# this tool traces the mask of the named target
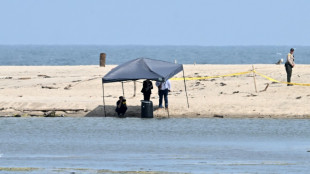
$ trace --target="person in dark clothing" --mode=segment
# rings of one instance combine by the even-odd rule
[[[287,60],[285,64],[285,67],[287,75],[287,82],[290,83],[291,83],[292,68],[295,66],[294,59],[295,59],[294,56],[294,50],[292,47],[290,50],[290,53],[288,53],[287,58]],[[287,86],[294,86],[291,84],[287,84]]]
[[[144,100],[146,101],[150,101],[151,91],[153,88],[152,82],[148,79],[144,81],[143,82],[143,87],[141,91],[142,92],[144,96]]]
[[[115,111],[117,112],[118,116],[124,116],[126,111],[127,111],[126,99],[122,96],[120,96],[119,99],[116,104],[116,108]]]

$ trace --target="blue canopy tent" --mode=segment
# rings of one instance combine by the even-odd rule
[[[176,64],[164,61],[145,58],[138,58],[133,60],[132,60],[122,64],[116,67],[109,72],[102,78],[103,96],[103,101],[105,113],[106,116],[106,113],[104,95],[104,83],[118,82],[129,81],[135,81],[141,79],[151,79],[149,80],[164,82],[172,77],[181,71],[183,71],[183,74],[184,84],[187,100],[188,107],[189,107],[185,79],[183,65],[181,64]]]

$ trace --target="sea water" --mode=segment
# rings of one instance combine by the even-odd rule
[[[309,173],[310,167],[310,143],[310,120],[302,119],[218,119],[214,118],[208,119],[190,118],[168,119],[110,118],[0,118],[0,173],[10,173],[9,169],[3,168],[12,168],[14,173],[27,173],[23,171],[13,170],[19,168],[36,168],[36,170],[30,170],[30,173],[67,173],[71,172],[82,173],[96,173],[100,170],[121,171],[151,171],[189,173]]]
[[[249,64],[273,64],[282,59],[286,60],[286,56],[291,47],[295,48],[295,60],[297,64],[310,64],[310,46],[111,46],[89,45],[0,45],[0,65],[99,65],[99,53],[106,53],[107,57],[106,64],[120,64],[130,60],[142,57],[163,60],[171,62],[176,62],[183,64]]]

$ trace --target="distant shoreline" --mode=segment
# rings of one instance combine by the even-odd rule
[[[178,63],[187,64],[192,64],[195,62],[198,64],[272,64],[281,59],[285,59],[288,52],[291,47],[296,48],[296,63],[301,64],[310,64],[310,46],[302,46],[286,45],[282,46],[266,45],[252,45],[202,46],[188,45],[184,46],[176,45],[0,45],[0,63],[3,65],[21,65],[46,66],[51,65],[55,66],[70,65],[98,65],[99,61],[100,53],[106,53],[106,64],[108,65],[121,64],[130,60],[142,57],[175,62],[175,59]]]

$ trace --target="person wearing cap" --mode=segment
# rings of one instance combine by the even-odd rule
[[[162,102],[164,97],[165,103],[165,107],[167,110],[168,106],[168,93],[170,92],[171,86],[170,80],[168,79],[167,81],[163,82],[156,82],[156,86],[158,87],[159,103],[159,108],[163,108]]]
[[[287,82],[290,83],[291,83],[292,69],[292,67],[293,69],[295,65],[294,60],[294,48],[291,48],[290,51],[290,53],[288,53],[287,58],[285,65],[285,67],[287,75]],[[287,86],[294,86],[291,84],[287,84]]]
[[[119,99],[116,104],[116,108],[115,110],[120,118],[121,115],[122,116],[124,116],[126,111],[127,111],[126,99],[122,96],[120,96]]]

